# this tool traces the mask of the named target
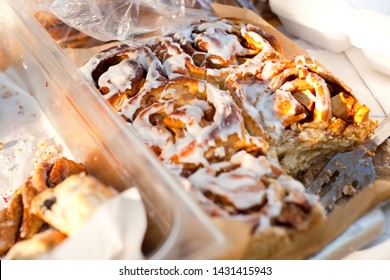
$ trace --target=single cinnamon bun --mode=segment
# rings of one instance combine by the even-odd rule
[[[256,230],[259,231],[278,226],[304,230],[312,219],[311,214],[313,207],[316,207],[316,198],[306,193],[303,185],[284,173],[279,167],[264,156],[254,157],[243,150],[233,155],[229,161],[219,162],[198,170],[188,178],[194,187],[193,190],[196,194],[200,202],[211,215],[218,216],[231,216],[252,222]]]
[[[223,82],[230,70],[234,67],[252,59],[260,60],[264,60],[280,56],[279,52],[280,48],[278,41],[271,35],[266,33],[261,29],[253,25],[244,23],[231,19],[219,19],[208,21],[200,21],[174,33],[170,34],[165,37],[156,39],[156,43],[152,44],[152,49],[159,54],[159,58],[163,61],[164,66],[170,66],[173,60],[174,65],[185,62],[186,67],[189,71],[191,77],[198,78],[223,86]],[[178,59],[177,55],[183,56],[184,59],[178,63]]]
[[[288,174],[295,176],[321,161],[328,159],[336,153],[351,149],[365,140],[375,129],[377,122],[369,118],[369,110],[366,106],[359,103],[350,89],[337,79],[322,66],[311,58],[300,56],[291,58],[270,60],[263,62],[249,62],[240,66],[231,73],[227,80],[232,95],[246,114],[248,130],[254,135],[258,131],[265,132],[275,148],[282,167]]]
[[[228,93],[211,84],[196,79],[182,77],[172,80],[158,88],[147,90],[143,90],[129,100],[127,104],[122,108],[121,114],[129,121],[140,136],[152,149],[163,162],[172,162],[183,167],[182,174],[190,174],[199,167],[206,166],[213,162],[228,159],[238,151],[245,150],[255,155],[266,154],[268,145],[262,138],[249,136],[245,129],[241,112]]]
[[[144,88],[151,88],[158,87],[167,80],[167,78],[161,63],[148,47],[144,46],[134,47],[124,44],[119,46],[110,48],[102,52],[83,66],[81,70],[86,74],[88,79],[97,87],[107,101],[112,105],[115,110],[120,111],[122,105],[131,97]]]

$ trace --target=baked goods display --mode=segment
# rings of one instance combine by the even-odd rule
[[[4,209],[0,209],[0,256],[5,255],[5,259],[32,259],[49,250],[60,243],[68,236],[74,233],[92,214],[94,210],[116,194],[115,190],[104,185],[92,176],[86,174],[86,170],[83,164],[68,159],[64,157],[60,157],[52,162],[46,161],[38,163],[32,174],[20,188],[16,190]]]
[[[255,233],[267,235],[271,232],[293,232],[307,229],[325,218],[324,212],[316,197],[307,193],[303,184],[295,178],[319,162],[329,159],[335,153],[352,149],[367,138],[375,129],[377,122],[369,118],[369,109],[357,101],[351,90],[310,56],[284,57],[277,40],[258,27],[232,19],[201,20],[166,36],[146,40],[129,45],[123,44],[103,51],[88,61],[81,69],[85,75],[99,90],[102,96],[152,150],[162,163],[190,192],[210,215],[234,218],[251,222]]]

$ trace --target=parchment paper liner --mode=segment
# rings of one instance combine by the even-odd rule
[[[287,230],[279,228],[273,228],[269,231],[261,234],[252,235],[250,225],[244,222],[221,218],[212,218],[215,223],[225,235],[228,240],[230,245],[226,250],[224,254],[219,256],[218,259],[304,259],[309,257],[323,248],[342,233],[360,217],[368,211],[382,202],[390,198],[390,182],[381,180],[377,180],[374,184],[357,194],[346,204],[337,208],[324,220],[317,222],[313,221],[310,228],[306,231],[301,231]],[[284,56],[287,57],[300,54],[309,55],[306,51],[296,44],[283,34],[277,30],[254,12],[246,9],[214,3],[211,3],[215,12],[219,17],[236,18],[257,25],[267,32],[277,37],[281,45]],[[114,42],[102,46],[86,49],[66,49],[64,50],[71,59],[77,66],[81,66],[90,58],[102,50],[119,43]]]

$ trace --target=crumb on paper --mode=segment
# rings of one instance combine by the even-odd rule
[[[35,164],[38,164],[42,162],[49,162],[61,155],[61,151],[59,147],[55,145],[49,144],[46,142],[42,140],[40,140],[38,144],[38,146],[34,161]]]
[[[5,99],[10,97],[13,96],[13,93],[9,91],[7,91],[3,93],[3,98]]]
[[[20,104],[19,103],[17,104],[19,109],[18,114],[20,115],[24,114],[24,107]]]
[[[4,144],[1,140],[0,142],[0,149],[1,151],[4,147]]]
[[[343,189],[343,195],[349,196],[353,196],[356,192],[355,188],[351,185],[346,185]]]

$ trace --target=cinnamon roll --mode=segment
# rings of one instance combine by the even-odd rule
[[[307,194],[303,185],[287,175],[274,163],[263,156],[256,157],[244,151],[240,151],[231,157],[230,161],[219,162],[198,170],[188,178],[191,182],[198,197],[203,206],[211,215],[220,216],[231,216],[250,221],[258,232],[267,229],[278,226],[282,226],[295,229],[305,229],[308,225],[313,207],[317,207],[315,198]]]
[[[230,90],[247,117],[247,128],[254,134],[258,131],[266,132],[268,137],[275,147],[282,167],[288,174],[295,176],[319,162],[330,158],[335,153],[351,149],[365,140],[375,129],[377,122],[369,118],[369,110],[365,105],[361,105],[353,95],[351,90],[327,71],[324,67],[312,59],[304,56],[299,56],[291,58],[278,60],[269,60],[263,63],[249,62],[241,66],[231,73],[227,80]]]
[[[248,60],[255,59],[260,61],[272,58],[280,57],[279,51],[280,47],[277,40],[272,35],[265,33],[262,29],[250,24],[245,24],[239,21],[224,19],[218,19],[210,21],[201,21],[193,24],[188,27],[158,39],[151,46],[152,50],[157,53],[166,67],[171,68],[184,62],[188,73],[191,77],[198,78],[223,86],[224,80],[232,68],[243,63]],[[178,69],[184,69],[179,66]]]
[[[262,138],[250,136],[245,129],[242,116],[239,109],[232,99],[228,92],[222,90],[211,84],[196,79],[182,77],[168,81],[166,85],[150,90],[142,90],[128,101],[126,105],[122,107],[121,115],[131,122],[132,126],[163,162],[172,163],[182,166],[182,174],[190,174],[198,168],[209,165],[210,163],[228,159],[238,151],[245,150],[255,155],[266,154],[268,145]]]
[[[117,47],[113,47],[102,52],[83,66],[81,69],[86,75],[89,80],[96,86],[104,97],[117,111],[121,111],[121,106],[131,97],[137,93],[143,88],[147,89],[157,87],[164,83],[167,79],[163,66],[161,63],[148,47],[144,46],[134,47],[124,44]]]

